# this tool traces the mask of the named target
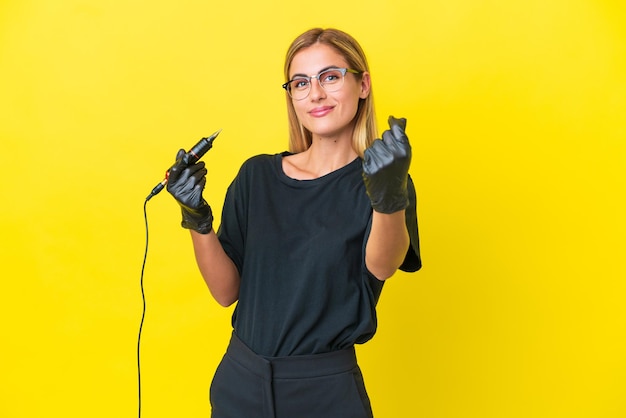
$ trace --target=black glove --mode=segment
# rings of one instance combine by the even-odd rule
[[[389,214],[405,209],[409,206],[407,186],[408,178],[408,172],[411,160],[411,147],[405,134],[406,118],[397,119],[390,115],[389,120],[390,129],[385,131],[382,136],[382,140],[377,139],[364,151],[363,172],[363,177],[367,193],[371,201],[373,209],[378,212]]]
[[[212,228],[213,217],[211,208],[202,196],[206,181],[206,177],[207,172],[204,162],[200,161],[190,165],[188,160],[187,153],[182,149],[177,152],[176,162],[169,171],[167,186],[167,191],[174,197],[181,207],[182,213],[182,227],[194,230],[202,234],[208,234]]]

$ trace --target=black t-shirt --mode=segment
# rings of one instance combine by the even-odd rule
[[[259,155],[246,161],[227,191],[218,236],[223,247],[238,269],[241,276],[239,299],[232,318],[233,327],[239,338],[258,354],[271,357],[325,353],[368,341],[376,331],[376,304],[384,284],[366,270],[364,258],[366,240],[371,226],[372,210],[362,178],[362,162],[359,158],[339,169],[314,180],[295,180],[285,175],[282,168],[282,159],[287,153],[272,155]],[[421,267],[417,223],[414,185],[409,179],[410,206],[406,212],[411,245],[401,269],[414,272]]]

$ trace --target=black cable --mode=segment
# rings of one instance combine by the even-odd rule
[[[148,229],[147,206],[148,198],[146,198],[143,207],[145,226],[145,249],[141,272],[140,284],[143,306],[137,341],[137,362],[138,384],[138,417],[141,418],[142,399],[141,397],[142,393],[141,386],[141,374],[140,351],[141,338],[146,309],[146,301],[143,282],[148,250]]]

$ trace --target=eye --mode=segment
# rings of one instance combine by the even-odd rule
[[[308,79],[304,78],[297,78],[291,81],[291,89],[299,90],[303,90],[308,88],[310,83]]]
[[[340,80],[341,80],[342,76],[342,75],[341,71],[333,69],[326,71],[321,74],[320,77],[321,82],[325,84],[331,84],[335,83]]]

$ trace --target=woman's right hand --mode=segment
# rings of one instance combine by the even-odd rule
[[[216,234],[211,233],[212,229],[213,215],[210,207],[204,199],[202,195],[206,182],[207,169],[204,162],[200,161],[190,165],[186,152],[181,149],[177,154],[175,163],[169,171],[167,185],[167,190],[176,200],[181,207],[182,215],[182,227],[199,232],[191,234],[197,264],[202,275],[215,300],[223,306],[229,306],[238,300],[240,279],[239,273],[234,263],[225,252]]]
[[[202,195],[206,182],[206,177],[207,171],[204,162],[200,161],[190,165],[188,159],[186,151],[182,149],[177,152],[176,162],[168,172],[167,181],[167,190],[175,199],[181,207],[182,215],[182,227],[194,230],[202,234],[208,234],[212,229],[213,216],[211,208],[204,199]]]

